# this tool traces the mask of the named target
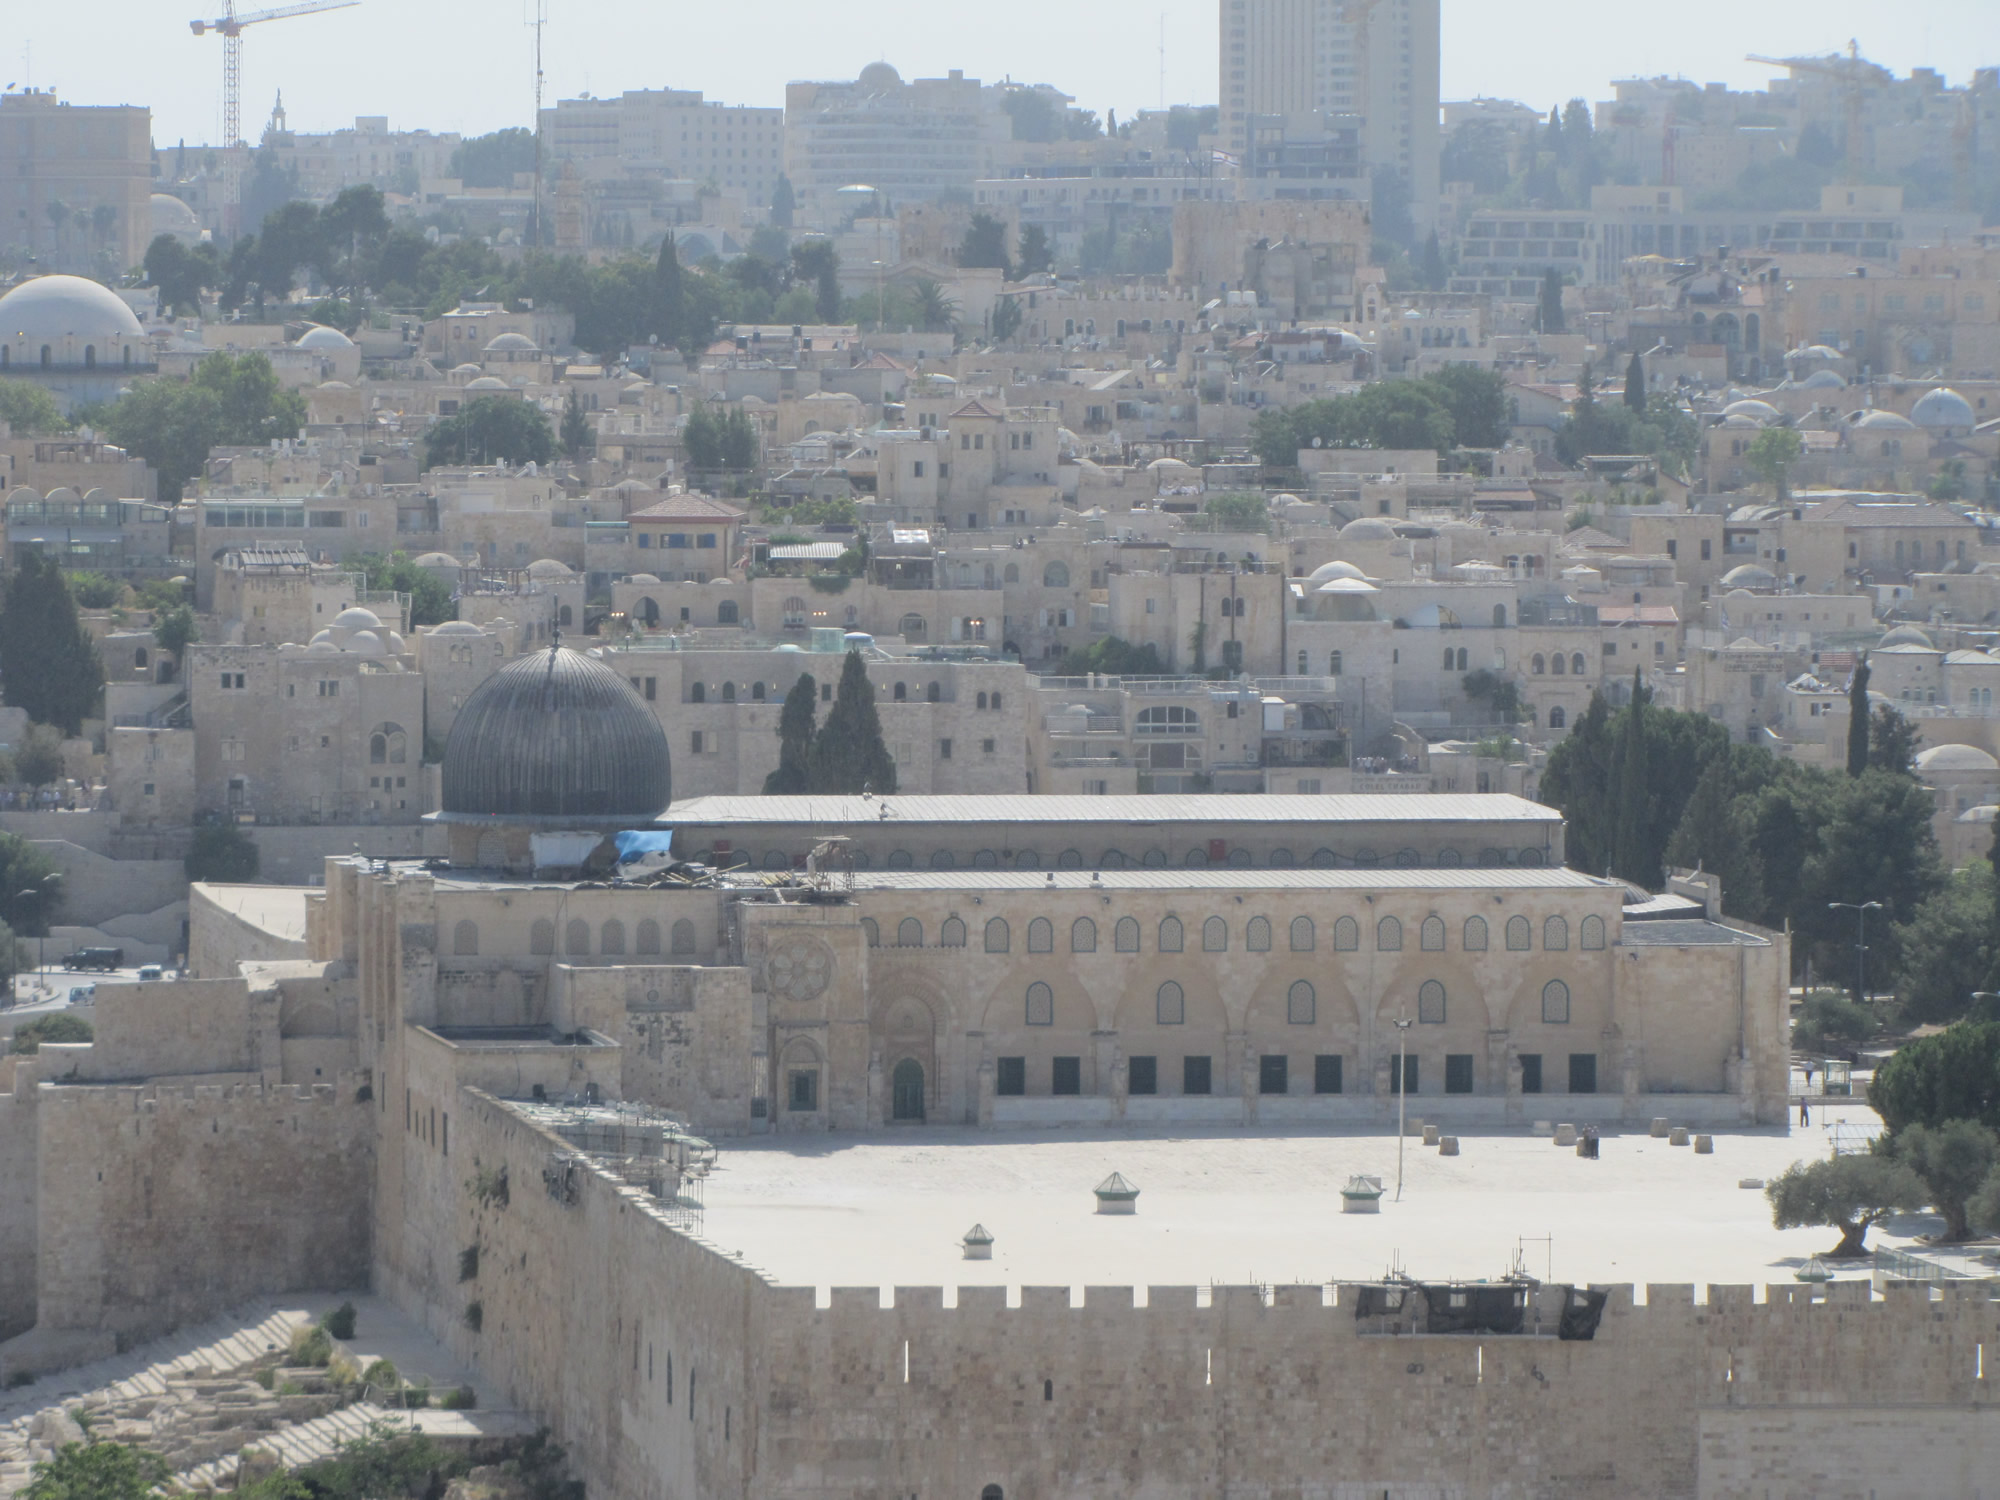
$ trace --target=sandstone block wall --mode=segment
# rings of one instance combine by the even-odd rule
[[[355,1099],[362,1080],[351,1075],[315,1090],[199,1087],[190,1089],[45,1085],[38,1094],[39,1323],[43,1328],[109,1332],[126,1346],[258,1295],[291,1290],[365,1286],[369,1275],[368,1225],[375,1152],[367,1105]]]
[[[0,1093],[0,1341],[26,1330],[35,1320],[38,1140],[36,1102],[37,1058],[19,1056],[10,1058],[11,1090]],[[0,1072],[0,1088],[7,1085],[5,1074]]]

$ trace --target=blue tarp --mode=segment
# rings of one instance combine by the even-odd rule
[[[663,831],[629,830],[614,834],[614,841],[619,851],[619,863],[628,863],[648,854],[664,854],[670,851],[673,834],[671,830]]]

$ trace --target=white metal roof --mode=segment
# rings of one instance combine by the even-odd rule
[[[1560,867],[1256,868],[1126,868],[1095,872],[1079,869],[1050,871],[936,870],[857,871],[854,878],[857,895],[873,890],[959,890],[1003,892],[1105,890],[1348,890],[1352,891],[1467,890],[1622,890],[1620,883]]]
[[[1509,794],[1385,794],[1281,795],[1183,794],[1088,796],[1012,794],[987,795],[771,796],[714,795],[692,798],[671,806],[658,821],[679,825],[799,823],[819,826],[855,823],[1129,823],[1133,824],[1376,823],[1468,822],[1554,824],[1563,820],[1558,810]]]

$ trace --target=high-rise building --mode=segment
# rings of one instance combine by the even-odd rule
[[[700,90],[629,90],[614,98],[566,98],[541,112],[544,137],[550,162],[574,161],[588,176],[614,162],[621,172],[664,175],[714,184],[759,206],[769,203],[783,169],[784,110],[727,105],[705,101]]]
[[[1432,226],[1439,187],[1440,0],[1219,0],[1221,130],[1229,149],[1248,165],[1255,145],[1252,122],[1258,118],[1351,115],[1358,119],[1361,166],[1372,175],[1393,168],[1407,180],[1415,225],[1420,231]]]
[[[85,107],[59,102],[51,91],[20,90],[0,95],[0,247],[33,255],[42,268],[119,274],[141,260],[152,233],[150,109],[142,106]]]
[[[854,82],[794,82],[788,85],[785,119],[787,169],[802,203],[822,214],[842,187],[865,185],[885,196],[892,205],[935,201],[955,193],[971,194],[974,182],[997,175],[1013,136],[1001,89],[984,87],[955,68],[945,77],[904,81],[893,66],[880,61],[866,65]]]

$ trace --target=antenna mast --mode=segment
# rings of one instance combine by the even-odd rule
[[[544,85],[543,55],[543,31],[548,23],[548,0],[534,0],[535,18],[527,23],[534,30],[535,40],[534,96],[534,144],[535,148],[533,200],[529,221],[528,244],[539,249],[542,239],[543,147],[542,109]]]

